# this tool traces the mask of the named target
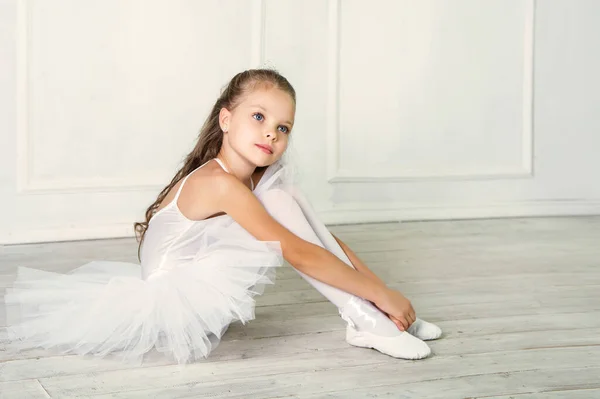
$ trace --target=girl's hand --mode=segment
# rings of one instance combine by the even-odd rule
[[[400,331],[404,331],[408,329],[409,328],[405,328],[401,321],[393,316],[388,315],[388,316],[393,323],[397,326]]]
[[[388,316],[396,325],[401,331],[406,331],[416,319],[416,315],[414,310],[410,301],[399,292],[392,289],[386,288],[378,301],[374,303],[377,307],[388,315]]]

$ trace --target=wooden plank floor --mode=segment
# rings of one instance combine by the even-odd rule
[[[112,360],[59,355],[40,350],[8,355],[12,345],[0,336],[0,399],[96,397],[100,398],[434,398],[600,398],[600,217],[577,217],[395,223],[335,226],[330,229],[346,242],[379,275],[410,298],[420,317],[438,324],[445,331],[442,339],[431,342],[432,357],[419,361],[396,360],[369,349],[350,347],[344,340],[344,325],[334,306],[298,276],[289,265],[279,270],[277,283],[258,298],[257,319],[246,325],[232,324],[221,344],[208,360],[185,366],[174,365],[154,353],[142,367],[128,366]],[[14,277],[17,265],[64,272],[93,259],[136,261],[136,245],[132,239],[121,239],[2,247],[0,254],[0,289],[3,293]],[[2,305],[0,324],[6,323]]]

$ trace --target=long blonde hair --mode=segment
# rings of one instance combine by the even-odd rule
[[[287,79],[274,70],[270,69],[252,69],[236,74],[222,91],[201,129],[199,134],[197,143],[193,149],[186,157],[182,167],[177,172],[170,182],[159,194],[155,201],[146,209],[144,222],[135,222],[134,228],[139,245],[138,250],[138,259],[140,254],[140,249],[151,218],[171,189],[183,178],[198,167],[216,157],[222,148],[223,134],[219,124],[219,115],[222,108],[233,110],[239,104],[241,96],[253,90],[258,85],[269,84],[288,93],[295,104],[296,94],[294,89]]]

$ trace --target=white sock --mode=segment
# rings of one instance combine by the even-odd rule
[[[417,318],[413,324],[408,328],[407,332],[416,337],[422,340],[431,340],[438,339],[442,335],[442,331],[439,327],[432,323],[430,323],[421,319]]]

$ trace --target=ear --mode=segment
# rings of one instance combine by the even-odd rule
[[[225,108],[224,107],[220,109],[219,118],[219,123],[220,127],[223,132],[227,132],[229,129],[229,124],[231,117],[231,112]]]

